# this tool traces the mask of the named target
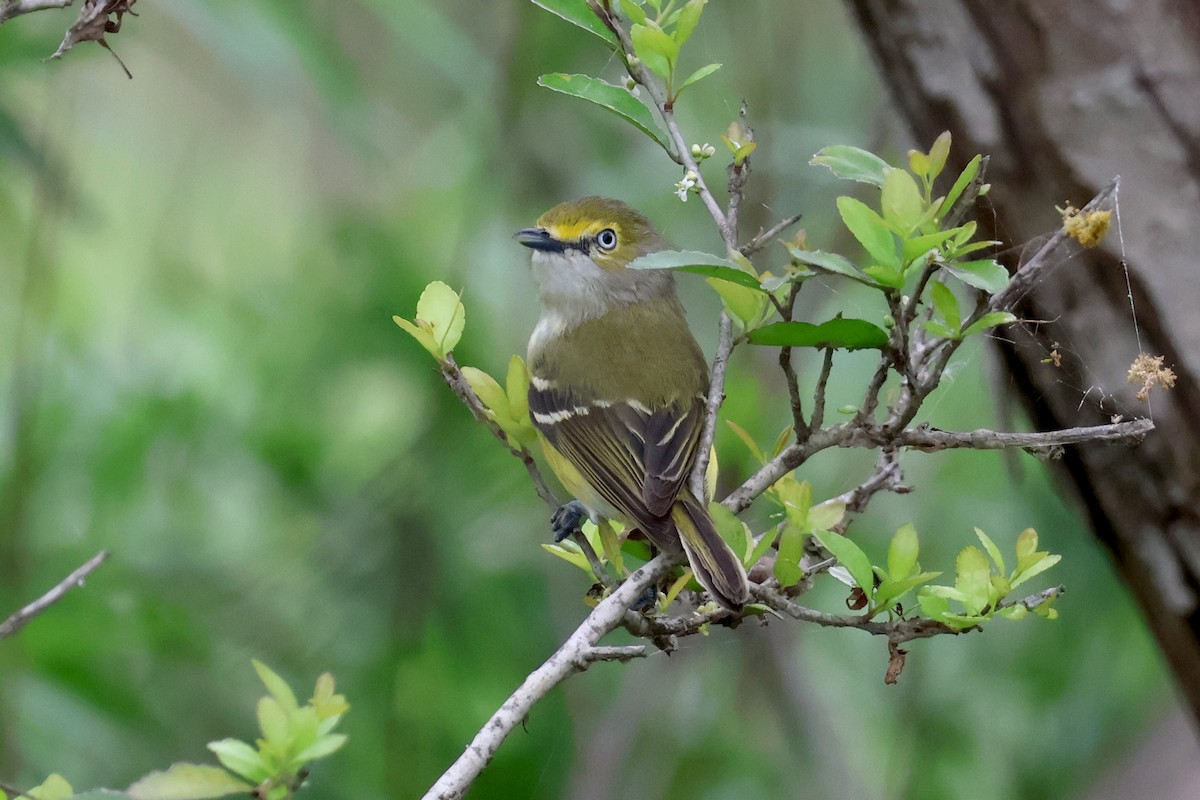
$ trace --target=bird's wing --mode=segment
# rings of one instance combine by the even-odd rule
[[[533,421],[552,446],[571,462],[603,499],[641,526],[654,525],[668,514],[692,467],[704,416],[704,399],[698,396],[687,402],[653,410],[640,402],[585,398],[552,386],[530,388],[530,409]]]

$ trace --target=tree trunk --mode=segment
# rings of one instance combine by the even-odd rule
[[[1034,290],[1022,310],[1023,324],[1012,326],[1002,354],[1034,425],[1046,429],[1106,422],[1115,414],[1152,417],[1158,428],[1135,450],[1101,445],[1069,448],[1059,465],[1084,505],[1096,537],[1108,548],[1159,643],[1196,720],[1200,718],[1200,266],[1196,239],[1200,231],[1200,7],[1185,0],[1081,0],[977,2],[970,0],[848,0],[899,109],[918,142],[928,145],[942,129],[952,131],[958,164],[975,152],[991,154],[989,209],[979,215],[980,225],[997,239],[1019,244],[1058,225],[1054,206],[1069,201],[1081,206],[1119,174],[1118,213],[1103,246],[1076,255]],[[1162,356],[1179,377],[1174,390],[1153,392],[1149,404],[1133,397],[1139,387],[1126,384],[1126,370],[1140,351]]]

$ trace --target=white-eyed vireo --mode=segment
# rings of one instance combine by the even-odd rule
[[[660,550],[678,553],[681,544],[696,578],[722,606],[737,610],[750,600],[746,573],[739,559],[720,537],[704,505],[687,487],[704,421],[708,378],[707,363],[688,326],[669,271],[627,269],[634,258],[666,248],[662,238],[645,216],[618,200],[590,197],[558,205],[541,216],[535,227],[517,231],[516,240],[533,250],[532,263],[543,311],[529,342],[528,361],[531,373],[530,412],[551,468],[592,518],[611,518],[637,528]]]

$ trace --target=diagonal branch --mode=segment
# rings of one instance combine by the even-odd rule
[[[633,573],[622,585],[600,603],[552,656],[529,675],[522,684],[486,722],[463,753],[424,796],[424,800],[455,800],[464,796],[468,788],[490,761],[507,735],[522,723],[532,707],[562,681],[601,660],[622,660],[643,655],[628,648],[597,647],[598,641],[622,622],[628,609],[675,565],[676,558],[663,553]]]
[[[47,9],[65,8],[71,5],[74,0],[0,0],[0,24],[21,15]]]
[[[42,596],[13,614],[0,624],[0,640],[14,635],[34,618],[64,597],[71,589],[82,586],[85,578],[97,569],[108,557],[108,551],[102,550],[70,574]]]

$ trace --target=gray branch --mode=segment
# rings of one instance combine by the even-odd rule
[[[455,800],[464,796],[467,790],[490,761],[507,735],[522,723],[533,706],[556,686],[571,675],[585,670],[595,662],[605,660],[626,660],[644,655],[644,650],[636,647],[597,647],[599,640],[621,623],[627,611],[645,591],[656,584],[677,562],[671,555],[662,554],[631,574],[622,585],[600,603],[552,656],[529,675],[522,684],[485,723],[464,752],[424,796],[424,800]]]
[[[107,558],[109,554],[106,550],[102,550],[39,598],[11,615],[0,626],[0,640],[14,635],[33,619],[61,599],[72,589],[83,585],[84,579],[99,567]]]
[[[74,0],[0,0],[0,24],[18,16],[42,10],[64,8],[70,6]]]

